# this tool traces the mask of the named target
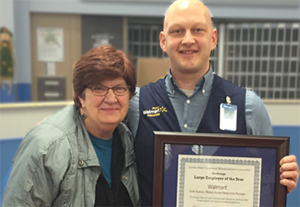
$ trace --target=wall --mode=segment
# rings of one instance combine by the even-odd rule
[[[37,125],[41,121],[45,118],[54,113],[68,104],[73,102],[52,102],[46,103],[40,102],[42,103],[4,104],[0,104],[0,139],[21,138],[33,127]],[[288,103],[283,103],[268,101],[264,102],[270,115],[273,126],[295,126],[300,127],[300,102]],[[281,113],[277,112],[279,108]]]
[[[73,96],[72,79],[72,75],[74,64],[81,56],[81,15],[67,14],[34,13],[31,16],[31,54],[32,58],[31,65],[32,69],[31,96],[31,101],[48,101],[71,100]],[[58,28],[62,29],[62,41],[55,44],[62,52],[62,59],[52,62],[54,68],[51,73],[52,75],[45,71],[46,61],[39,61],[39,47],[41,46],[38,42],[38,36],[37,31],[42,28]],[[49,83],[58,83],[58,85],[49,85]],[[53,96],[54,93],[57,96]],[[47,93],[51,95],[46,95]]]
[[[54,2],[50,0],[28,0],[27,2],[29,11],[34,12],[46,12],[92,14],[111,15],[146,16],[163,16],[164,12],[172,0],[161,0],[157,1],[151,0],[145,0],[141,2],[130,0],[62,0],[58,2]],[[239,18],[262,19],[300,19],[299,14],[299,0],[293,0],[293,3],[287,4],[290,0],[280,1],[276,4],[273,0],[266,0],[256,1],[252,0],[253,3],[244,4],[241,0],[236,0],[234,4],[230,3],[230,0],[224,1],[219,1],[220,3],[213,2],[213,0],[204,0],[204,1],[216,18]],[[278,12],[284,13],[286,15],[278,16]],[[259,2],[269,2],[263,4]],[[255,15],[253,12],[255,9]]]
[[[281,101],[275,100],[277,101],[269,100],[265,100],[264,102],[267,108],[271,118],[273,126],[274,125],[287,125],[300,126],[300,101]]]
[[[14,33],[14,19],[13,4],[13,0],[1,0],[0,3],[0,27],[6,26],[12,33]]]
[[[1,113],[0,122],[0,140],[3,139],[16,138],[20,138],[24,137],[26,133],[44,119],[54,113],[68,104],[73,102],[51,102],[47,103],[41,103],[25,104],[27,103],[19,104],[0,104],[0,115]]]
[[[28,10],[28,1],[20,1],[14,0],[14,5],[13,9],[14,19],[15,36],[14,40],[15,44],[16,51],[15,49],[15,54],[16,64],[18,64],[15,74],[15,79],[17,83],[17,90],[18,92],[16,100],[26,102],[31,100],[30,92],[31,90],[30,86],[31,84],[32,71],[31,62],[31,58],[30,35],[30,13]]]
[[[87,15],[86,15],[81,15],[82,29],[81,28],[82,40],[82,55],[94,47],[98,45],[105,44],[110,45],[118,49],[123,49],[123,17],[117,16],[112,17],[110,16]]]
[[[57,1],[45,0],[28,0],[24,1],[14,0],[14,21],[16,52],[16,59],[19,66],[15,76],[16,81],[18,84],[18,100],[23,101],[30,101],[29,98],[23,95],[30,93],[31,73],[31,54],[27,51],[31,51],[30,44],[30,12],[47,13],[84,14],[95,15],[106,15],[129,16],[143,16],[162,17],[169,4],[168,1],[149,1],[141,3],[131,0],[108,1],[66,0]],[[236,5],[232,3],[239,1],[228,1],[229,4],[223,3],[221,6],[216,0],[206,0],[206,2],[215,19],[220,18],[233,19],[237,19],[278,20],[300,20],[300,5],[297,6],[297,1],[289,0],[290,4],[284,4],[280,1],[276,1],[276,4],[268,3],[264,3],[264,5],[269,4],[269,6],[263,6],[257,1],[250,6],[244,4]],[[269,1],[261,1],[264,2],[271,2]]]
[[[288,126],[280,125],[276,125],[274,126],[273,127],[273,131],[274,135],[279,136],[290,136],[290,154],[292,154],[296,156],[298,160],[297,159],[298,167],[300,164],[300,159],[299,161],[300,155],[299,147],[300,145],[300,126]],[[299,199],[300,191],[299,182],[298,180],[298,185],[294,191],[287,195],[287,207],[299,207],[300,205],[300,197]]]

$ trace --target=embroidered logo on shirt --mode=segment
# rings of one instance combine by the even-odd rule
[[[143,115],[147,115],[147,117],[153,117],[160,116],[160,114],[169,111],[165,108],[167,107],[161,106],[155,106],[157,107],[152,107],[152,109],[148,110],[144,110],[143,113]]]

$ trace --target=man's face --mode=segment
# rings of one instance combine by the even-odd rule
[[[191,4],[172,8],[168,11],[165,20],[164,31],[160,35],[160,43],[162,50],[168,54],[170,60],[172,72],[191,73],[202,71],[201,73],[205,74],[209,68],[209,57],[212,50],[214,49],[217,42],[217,32],[212,27],[210,17],[206,8]]]

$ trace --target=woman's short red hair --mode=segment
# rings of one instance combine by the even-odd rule
[[[135,94],[136,79],[136,75],[133,63],[130,58],[130,57],[120,50],[118,50],[110,46],[100,46],[90,50],[82,56],[76,63],[73,72],[73,78],[74,102],[77,107],[81,108],[81,104],[78,97],[85,98],[83,93],[85,89],[92,86],[97,85],[103,80],[114,79],[120,77],[122,77],[130,88],[130,98]]]

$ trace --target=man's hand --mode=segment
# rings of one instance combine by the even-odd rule
[[[289,194],[293,189],[295,189],[296,188],[298,180],[299,174],[299,169],[297,163],[296,158],[294,155],[290,155],[282,158],[279,163],[281,167],[280,168],[281,175],[280,176],[280,183],[285,186],[287,187],[287,190]]]

